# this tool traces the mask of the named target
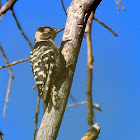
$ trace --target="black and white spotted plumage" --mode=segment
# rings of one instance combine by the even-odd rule
[[[44,104],[44,110],[45,112],[47,105],[51,106],[50,104],[56,105],[57,93],[55,84],[58,82],[60,71],[61,73],[62,65],[62,60],[61,62],[62,55],[59,50],[56,46],[54,42],[54,40],[59,32],[60,32],[65,29],[57,29],[47,26],[42,26],[44,27],[39,27],[35,33],[35,45],[33,49],[30,54],[30,63],[32,67],[32,71],[34,75],[34,79],[36,83],[36,85],[38,89],[38,94],[41,98],[42,97]]]
[[[59,51],[54,42],[55,41],[49,40],[47,40],[45,41],[36,42],[36,43],[33,50],[31,51],[30,56],[30,63],[32,67],[32,71],[34,75],[34,79],[36,83],[38,90],[39,96],[43,98],[44,103],[48,104],[49,102],[50,96],[52,96],[51,94],[53,86],[55,85],[55,79],[56,81],[60,73],[60,65],[61,67],[60,55]]]

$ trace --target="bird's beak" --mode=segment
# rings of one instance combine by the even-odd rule
[[[65,28],[61,29],[58,29],[56,30],[57,34],[65,29]]]

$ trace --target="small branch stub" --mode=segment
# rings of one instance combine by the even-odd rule
[[[86,132],[84,136],[81,140],[96,140],[97,139],[100,132],[100,125],[99,127],[98,123],[95,124]]]

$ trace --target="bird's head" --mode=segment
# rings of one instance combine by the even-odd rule
[[[64,28],[62,29],[56,29],[49,26],[44,26],[39,28],[38,28],[36,32],[35,33],[35,43],[43,40],[43,41],[47,40],[51,39],[49,40],[54,40],[56,38],[57,34],[63,30],[64,30]]]

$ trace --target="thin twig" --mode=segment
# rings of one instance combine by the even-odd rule
[[[87,104],[87,101],[83,101],[78,103],[67,105],[66,108],[67,108],[79,105],[86,104]]]
[[[0,16],[5,13],[14,6],[14,5],[17,0],[8,0],[6,4],[0,9]]]
[[[126,9],[124,7],[121,0],[118,0],[120,4],[123,11]]]
[[[0,24],[3,18],[4,14],[3,13],[0,17]],[[1,0],[0,1],[0,10],[2,6],[1,4]]]
[[[37,99],[37,103],[36,114],[34,120],[35,124],[34,133],[34,140],[35,140],[35,138],[37,130],[38,117],[40,105],[40,98],[38,94]]]
[[[86,91],[87,95],[87,110],[88,114],[87,116],[87,120],[89,127],[88,131],[87,131],[82,139],[83,140],[95,140],[97,139],[100,132],[100,126],[99,128],[98,124],[94,124],[93,119],[93,117],[95,117],[93,109],[92,92],[92,81],[93,75],[92,77],[93,62],[92,49],[91,32],[92,22],[94,18],[94,12],[92,12],[89,17],[87,27],[88,25],[87,30],[87,38],[86,36],[88,51],[88,61],[87,76],[87,87]]]
[[[4,16],[4,15],[3,13],[0,17],[0,24],[2,20]]]
[[[35,85],[31,88],[34,90],[37,86],[38,85]]]
[[[61,0],[61,3],[64,11],[67,16],[65,5],[64,7],[64,3],[63,0]]]
[[[69,95],[73,102],[76,103],[76,100],[73,95],[69,94],[71,95]]]
[[[6,97],[5,104],[3,111],[3,118],[5,118],[6,114],[6,110],[9,99],[9,98],[11,87],[13,77],[14,76],[10,74],[12,74],[9,70],[10,76],[8,85]]]
[[[85,32],[87,33],[86,39],[87,43],[87,45],[88,51],[87,49],[88,53],[88,68],[91,69],[93,68],[93,61],[92,48],[91,36],[91,32],[92,22],[94,18],[94,13],[92,12],[88,20],[88,24],[87,24]]]
[[[86,29],[87,34],[86,38],[88,51],[87,58],[88,56],[88,61],[87,76],[87,87],[86,91],[87,95],[87,114],[88,112],[87,117],[87,121],[90,129],[92,127],[93,123],[93,117],[95,116],[94,113],[92,105],[93,104],[92,99],[92,77],[93,61],[92,48],[91,33],[92,22],[94,18],[94,13],[93,11],[90,15],[89,20],[88,18],[88,23]]]
[[[10,63],[7,64],[3,66],[0,66],[0,69],[12,66],[13,65],[15,65],[22,62],[29,61],[30,59],[31,58],[27,58],[20,60]]]
[[[78,103],[67,105],[67,107],[65,108],[73,107],[78,105],[87,104],[87,101],[83,101]],[[93,105],[92,103],[92,107],[102,112],[101,108],[100,108],[99,104],[94,103]]]
[[[92,68],[91,70],[88,66],[87,71],[87,87],[86,91],[87,95],[87,121],[90,129],[92,127],[93,123],[93,117],[95,117],[92,105],[93,104],[92,97]]]
[[[123,5],[121,0],[115,0],[117,7],[118,12],[120,11],[120,7],[121,5],[121,7],[124,12],[125,9]],[[120,6],[118,5],[120,4]]]
[[[120,11],[120,9],[119,5],[118,0],[115,0],[118,12]]]
[[[27,36],[26,36],[19,23],[16,16],[14,11],[12,7],[11,10],[11,11],[17,25],[21,33],[29,45],[32,50],[33,48],[33,47],[30,41]]]
[[[11,67],[8,67],[10,76],[8,86],[6,95],[5,104],[3,112],[3,118],[5,118],[7,105],[8,103],[10,92],[12,81],[12,80],[14,77],[13,76]],[[0,49],[6,64],[10,64],[9,63],[3,49],[1,45],[0,44]]]
[[[110,32],[112,32],[115,37],[119,35],[117,34],[109,27],[102,22],[98,20],[98,19],[94,17],[94,20],[100,23],[103,27],[107,28]]]

